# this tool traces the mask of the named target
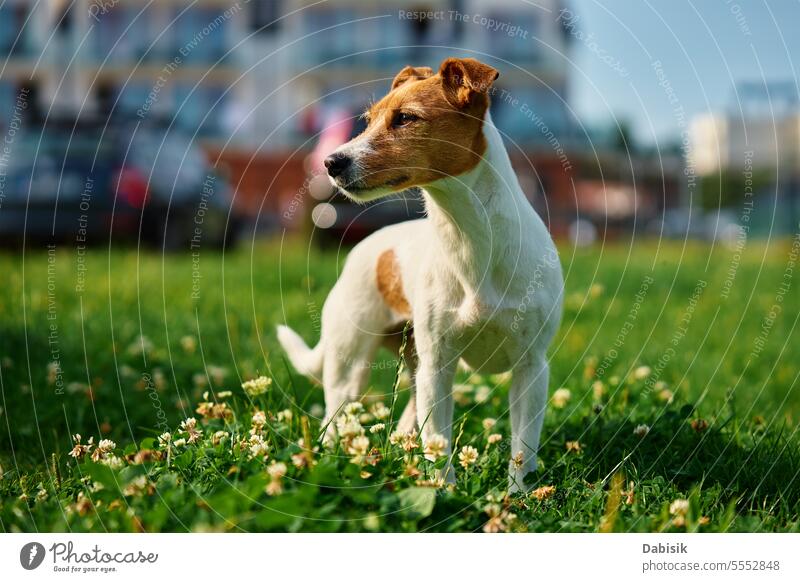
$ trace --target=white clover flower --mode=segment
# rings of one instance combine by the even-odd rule
[[[476,448],[469,445],[466,445],[462,447],[461,451],[458,456],[461,466],[466,469],[477,461],[479,454]]]
[[[356,417],[346,415],[340,415],[336,421],[338,435],[342,438],[350,438],[362,435],[364,433],[364,429]]]
[[[193,417],[191,417],[181,422],[181,430],[187,434],[187,442],[191,444],[196,442],[201,438],[202,432],[197,426],[197,420]]]
[[[669,508],[669,512],[671,515],[684,516],[687,514],[690,507],[690,502],[686,499],[676,499],[670,504]]]
[[[180,344],[183,349],[187,354],[191,354],[195,352],[197,345],[197,341],[194,335],[184,335],[180,340]]]
[[[601,380],[596,380],[592,385],[593,396],[595,400],[601,400],[605,393],[605,386]]]
[[[390,437],[390,443],[393,444],[400,445],[406,452],[410,452],[419,447],[418,438],[418,434],[416,430],[412,430],[408,432],[403,432],[395,431]]]
[[[117,446],[115,442],[109,439],[103,439],[98,443],[97,448],[105,452],[110,452],[114,450]]]
[[[511,460],[511,464],[514,469],[517,470],[521,469],[524,463],[524,456],[523,451],[519,451],[514,455],[512,456]]]
[[[488,436],[487,439],[488,444],[491,445],[495,444],[501,441],[502,439],[502,435],[498,433],[493,433]]]
[[[250,458],[265,457],[268,451],[268,445],[261,436],[257,434],[252,434],[246,442],[250,456]]]
[[[633,374],[635,379],[640,381],[645,379],[650,376],[652,369],[648,366],[640,366],[635,369]]]
[[[287,467],[286,463],[273,461],[267,468],[267,472],[271,478],[275,479],[279,479],[283,477],[287,472]]]
[[[390,408],[386,406],[383,402],[376,402],[371,408],[371,412],[374,417],[379,420],[384,420],[388,419],[391,413]]]
[[[674,398],[674,394],[670,389],[665,388],[657,393],[658,399],[666,403],[671,403]]]
[[[147,477],[144,475],[139,475],[133,479],[124,487],[123,492],[123,496],[137,496],[141,494],[146,490],[148,483]]]
[[[376,423],[376,424],[371,427],[370,427],[369,431],[371,434],[375,434],[384,430],[385,430],[385,424],[381,423]]]
[[[76,434],[72,437],[74,444],[74,448],[70,451],[69,455],[77,459],[80,459],[90,452],[91,448],[93,445],[93,437],[90,437],[86,445],[81,444],[82,438],[80,434]]]
[[[186,445],[186,439],[182,438],[178,439],[176,439],[173,443],[175,447],[181,447]]]
[[[152,377],[153,383],[155,387],[158,391],[162,391],[166,389],[167,385],[167,380],[163,372],[159,369],[154,369]]]
[[[357,436],[349,441],[347,445],[347,452],[354,457],[353,462],[356,463],[360,463],[367,454],[369,450],[370,443],[368,437],[364,436]]]
[[[256,411],[252,417],[251,421],[253,426],[261,429],[265,425],[267,421],[266,414],[262,411]]]
[[[215,432],[212,436],[212,444],[217,445],[219,444],[230,436],[229,433],[223,430],[220,430]]]
[[[443,477],[435,477],[430,479],[420,479],[416,481],[416,486],[423,487],[427,487],[437,489],[441,489],[445,487],[446,482]]]
[[[433,434],[427,439],[425,444],[424,455],[427,460],[434,462],[440,457],[443,456],[448,445],[448,441],[442,434]]]
[[[477,390],[475,396],[475,403],[484,403],[488,401],[491,396],[491,389],[485,385],[481,385]]]
[[[279,411],[276,416],[278,422],[290,422],[293,417],[293,412],[289,409],[284,409],[286,410]]]
[[[595,283],[590,286],[589,290],[589,294],[592,299],[595,299],[602,295],[605,289],[604,285],[597,283]]]
[[[58,380],[58,376],[61,372],[61,367],[59,362],[54,361],[47,364],[47,379],[49,384],[53,384]]]
[[[261,457],[266,456],[269,446],[262,436],[259,434],[251,434],[249,439],[245,441],[245,445],[250,453],[250,458]]]
[[[110,456],[116,447],[116,443],[108,439],[101,439],[98,443],[95,449],[91,455],[92,459],[96,462],[102,461]]]
[[[542,501],[548,498],[554,494],[556,490],[555,486],[546,485],[540,487],[536,489],[531,492],[531,496],[538,500],[538,501]]]
[[[649,433],[650,429],[649,425],[644,424],[640,424],[633,429],[633,434],[638,437],[641,438],[645,436]]]
[[[242,383],[242,388],[248,396],[253,397],[266,393],[272,383],[272,379],[265,376],[261,376]]]
[[[552,403],[554,407],[559,408],[564,408],[571,398],[571,391],[566,388],[558,388],[554,393],[552,397]]]
[[[268,495],[272,496],[276,496],[282,494],[283,490],[283,484],[281,479],[273,479],[266,485],[265,491]]]
[[[111,453],[99,461],[103,464],[113,469],[119,469],[126,465],[125,464],[124,460]]]
[[[160,446],[163,447],[167,447],[170,443],[172,441],[172,437],[171,433],[167,432],[165,432],[160,435],[159,434],[158,441]]]
[[[483,429],[487,431],[491,430],[495,426],[497,422],[496,419],[492,418],[484,418],[482,422]]]

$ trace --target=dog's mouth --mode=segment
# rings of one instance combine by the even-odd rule
[[[339,177],[330,179],[333,185],[339,189],[342,193],[351,198],[360,201],[371,200],[405,189],[401,186],[409,182],[410,177],[406,175],[401,175],[377,184],[366,184],[362,179],[352,180],[343,180]]]

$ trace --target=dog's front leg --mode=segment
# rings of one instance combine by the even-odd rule
[[[509,394],[509,404],[511,415],[512,432],[511,447],[511,458],[509,468],[509,488],[511,492],[528,490],[523,481],[525,476],[537,469],[537,455],[547,402],[547,393],[549,373],[548,364],[544,356],[535,355],[514,367],[511,388]]]
[[[423,442],[423,447],[427,447],[429,441],[433,435],[442,435],[446,440],[447,444],[443,453],[449,460],[452,444],[453,401],[452,394],[454,377],[459,359],[455,351],[447,348],[447,342],[441,340],[435,341],[426,337],[425,332],[417,333],[418,366],[416,376],[417,419]],[[442,471],[437,473],[436,477],[443,477],[449,482],[455,482],[455,474],[449,462]]]

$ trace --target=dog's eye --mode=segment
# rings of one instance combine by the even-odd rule
[[[392,127],[400,127],[405,126],[420,118],[415,115],[405,112],[397,112],[392,120]]]

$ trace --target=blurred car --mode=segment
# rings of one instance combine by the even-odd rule
[[[419,190],[414,188],[367,204],[356,204],[336,189],[329,181],[323,163],[324,159],[340,145],[352,139],[364,131],[366,124],[360,110],[333,109],[327,113],[317,144],[309,156],[307,164],[312,175],[309,184],[309,191],[312,198],[311,221],[320,232],[322,241],[357,242],[384,226],[424,216],[424,203]]]
[[[663,216],[651,221],[648,226],[648,233],[654,236],[681,240],[688,239],[723,242],[733,245],[742,235],[742,228],[737,219],[735,213],[728,209],[719,209],[711,211],[704,211],[698,208],[677,208],[665,211]]]
[[[242,227],[242,219],[232,206],[232,193],[228,182],[209,163],[200,147],[189,137],[159,126],[72,121],[31,128],[16,136],[9,148],[4,178],[0,185],[0,238],[6,241],[60,241],[84,244],[137,240],[169,250],[217,247],[234,243]]]

